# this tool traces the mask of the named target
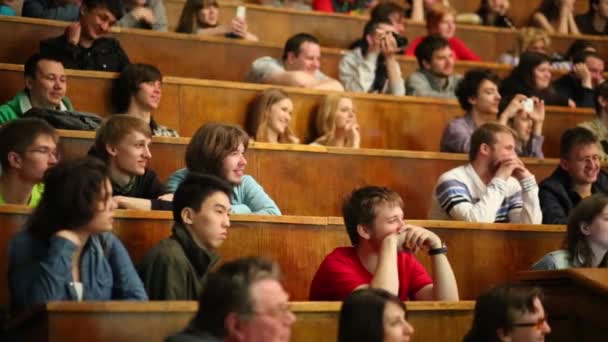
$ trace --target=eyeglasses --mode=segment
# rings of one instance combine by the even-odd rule
[[[547,321],[547,317],[546,316],[544,317],[539,318],[537,322],[521,323],[516,323],[512,325],[515,327],[534,327],[538,330],[542,330],[544,328],[543,327]]]
[[[42,147],[34,149],[24,151],[27,153],[31,153],[46,154],[49,158],[53,157],[57,160],[59,160],[60,156],[60,152],[58,150],[45,147]]]

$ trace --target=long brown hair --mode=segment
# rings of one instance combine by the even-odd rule
[[[591,225],[596,218],[601,215],[604,209],[608,204],[608,196],[601,194],[597,194],[583,200],[571,211],[567,227],[567,234],[564,243],[564,248],[569,251],[571,263],[583,267],[592,267],[594,260],[594,256],[587,240],[587,236],[582,232],[582,228],[587,225]],[[597,267],[608,267],[608,262],[607,258],[608,253],[606,253]]]
[[[187,33],[196,33],[197,28],[208,28],[213,26],[206,24],[208,23],[203,23],[198,20],[198,13],[201,9],[206,8],[213,6],[219,9],[219,5],[217,0],[187,0],[181,13],[179,22],[177,27],[176,32]]]
[[[342,94],[330,94],[325,97],[318,110],[316,118],[316,129],[319,136],[314,142],[321,145],[331,145],[334,143],[336,127],[335,120],[336,122],[336,113],[339,108],[339,104],[342,99],[350,99]]]
[[[247,118],[247,125],[246,125],[248,134],[257,141],[262,142],[268,142],[268,131],[269,113],[272,106],[278,102],[290,97],[282,90],[275,88],[270,88],[265,90],[255,99]],[[284,133],[279,134],[278,139],[278,143],[299,143],[299,140],[288,126]]]

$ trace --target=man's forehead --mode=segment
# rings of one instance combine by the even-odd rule
[[[113,14],[111,10],[104,6],[97,6],[90,9],[90,12],[96,15],[102,16],[106,16],[108,20],[113,22],[117,20],[116,16]]]
[[[282,301],[288,299],[288,294],[287,294],[278,280],[271,278],[266,278],[257,281],[253,283],[250,289],[252,298],[254,302],[264,306],[264,302],[269,304]]]
[[[316,55],[320,54],[320,46],[314,42],[306,41],[300,45],[300,53],[306,55]]]
[[[50,73],[59,73],[63,75],[65,74],[65,71],[62,63],[55,61],[47,59],[41,59],[37,64],[37,69],[36,67],[37,72],[45,74]]]
[[[40,134],[35,138],[30,146],[35,148],[38,147],[46,147],[55,148],[57,143],[57,139],[54,136],[46,134]]]

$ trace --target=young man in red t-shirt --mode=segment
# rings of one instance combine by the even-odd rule
[[[402,198],[395,192],[385,187],[368,186],[355,190],[345,202],[343,209],[344,222],[353,247],[338,247],[325,258],[314,277],[310,289],[310,300],[340,301],[354,290],[367,287],[381,288],[399,296],[401,300],[440,300],[459,301],[459,296],[456,282],[452,269],[446,256],[447,248],[436,234],[424,228],[405,223]],[[412,253],[420,249],[427,250],[432,259],[432,278],[424,267],[417,261]]]

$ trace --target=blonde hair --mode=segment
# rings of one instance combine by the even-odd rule
[[[343,99],[351,99],[341,94],[328,94],[319,107],[316,118],[316,126],[317,134],[320,135],[314,142],[315,144],[333,146],[335,143],[335,135],[336,127],[335,123],[336,119],[336,114],[338,110],[340,101]]]
[[[218,1],[216,0],[187,0],[182,11],[176,31],[176,32],[187,33],[196,33],[197,28],[207,28],[211,26],[199,22],[198,17],[198,13],[201,9],[211,7],[215,7],[219,8]]]
[[[528,50],[528,49],[535,41],[543,40],[548,50],[551,44],[551,40],[548,34],[545,30],[539,28],[531,27],[525,27],[520,29],[517,39],[517,45],[514,52],[517,56]]]
[[[289,99],[289,96],[282,90],[275,88],[270,88],[265,90],[255,99],[251,110],[247,118],[247,132],[254,140],[261,142],[268,142],[268,133],[270,116],[269,114],[272,106],[282,100]],[[278,143],[299,143],[299,139],[295,135],[289,126],[288,126],[284,132],[278,134]]]

